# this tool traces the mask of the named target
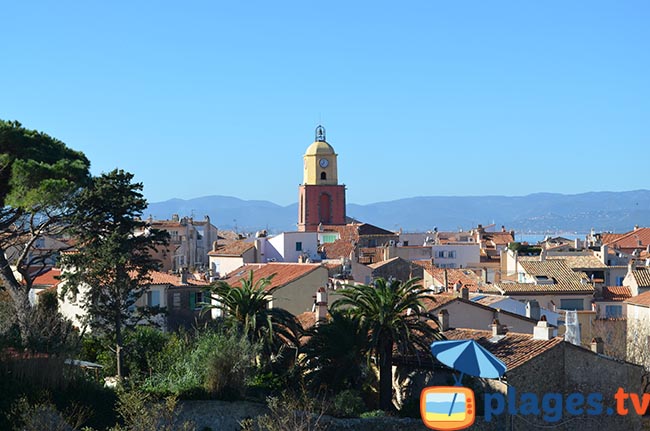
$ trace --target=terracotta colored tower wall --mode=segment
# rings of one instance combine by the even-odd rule
[[[299,200],[298,231],[316,231],[320,223],[327,225],[345,225],[346,220],[345,201],[345,185],[301,185],[299,188]]]

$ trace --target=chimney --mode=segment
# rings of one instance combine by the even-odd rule
[[[172,217],[172,221],[175,222],[179,222],[179,215],[177,214],[173,214]]]
[[[443,281],[444,285],[443,290],[445,292],[447,292],[449,287],[449,282],[447,269],[444,269],[443,272]]]
[[[317,291],[316,297],[315,318],[316,324],[318,324],[326,321],[328,309],[328,304],[327,291],[324,287],[320,287]]]
[[[635,264],[635,260],[632,258],[630,258],[630,260],[628,263],[628,272],[626,273],[630,274],[636,269]]]
[[[502,225],[501,228],[501,232],[504,233],[506,232],[506,229],[504,225]]]
[[[534,328],[533,339],[538,340],[550,340],[553,336],[553,328],[549,325],[547,321],[546,316],[542,316],[540,320]]]
[[[592,339],[591,344],[591,350],[596,353],[600,354],[604,354],[604,342],[602,338],[600,337],[596,337]]]
[[[218,245],[218,241],[214,241],[212,245],[212,249],[215,253],[217,251]]]
[[[537,300],[531,300],[526,302],[526,317],[539,321],[540,317],[540,306]]]
[[[467,287],[463,287],[459,290],[461,291],[461,295],[462,299],[467,300],[469,300],[469,288]]]
[[[574,243],[574,248],[577,250],[581,248],[580,238],[579,240],[579,238],[575,238]]]
[[[540,262],[544,262],[546,259],[546,253],[547,253],[545,248],[542,248],[540,253],[539,260]]]
[[[491,325],[492,329],[492,335],[495,336],[501,335],[505,335],[508,329],[504,326],[506,325],[501,325],[498,319],[494,319]]]
[[[186,285],[187,283],[187,279],[188,271],[186,267],[182,267],[180,271],[180,281],[182,285]]]
[[[606,265],[607,265],[608,255],[608,249],[607,245],[601,245],[600,251],[601,255],[601,262]]]
[[[449,329],[450,325],[449,319],[450,319],[448,311],[446,309],[442,309],[438,314],[438,319],[441,331],[446,331]]]

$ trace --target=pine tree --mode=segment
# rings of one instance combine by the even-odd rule
[[[72,232],[78,243],[76,252],[64,255],[62,261],[64,285],[63,294],[82,294],[81,303],[90,318],[90,323],[93,330],[109,334],[114,338],[118,377],[122,377],[124,330],[135,326],[142,317],[134,307],[135,302],[146,292],[151,281],[150,274],[159,267],[159,261],[152,256],[153,251],[168,244],[167,232],[148,228],[146,222],[141,220],[141,214],[147,208],[147,203],[141,192],[143,187],[141,183],[132,183],[133,175],[122,170],[115,170],[94,179],[92,185],[79,194],[75,202],[76,210],[72,222]]]

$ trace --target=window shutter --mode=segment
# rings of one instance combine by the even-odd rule
[[[189,306],[190,310],[194,310],[196,307],[196,293],[194,292],[190,292],[189,301]]]

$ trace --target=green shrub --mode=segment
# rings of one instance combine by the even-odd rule
[[[384,417],[386,416],[386,412],[382,410],[375,410],[371,411],[365,412],[360,415],[361,418],[365,419],[369,418]]]
[[[234,333],[226,334],[215,332],[205,332],[192,341],[179,336],[170,338],[162,354],[155,372],[144,381],[143,389],[158,396],[175,395],[183,399],[205,398],[234,399],[239,398],[244,394],[245,384],[251,372],[258,349],[245,338]]]
[[[169,397],[161,402],[153,402],[145,393],[138,391],[133,391],[129,392],[121,391],[119,395],[117,410],[123,420],[124,424],[115,426],[111,431],[191,431],[195,430],[195,424],[190,421],[180,421],[176,407],[177,401],[175,397]]]
[[[358,391],[348,389],[337,394],[333,397],[329,412],[332,415],[338,417],[358,417],[364,411],[366,407],[360,394]]]

